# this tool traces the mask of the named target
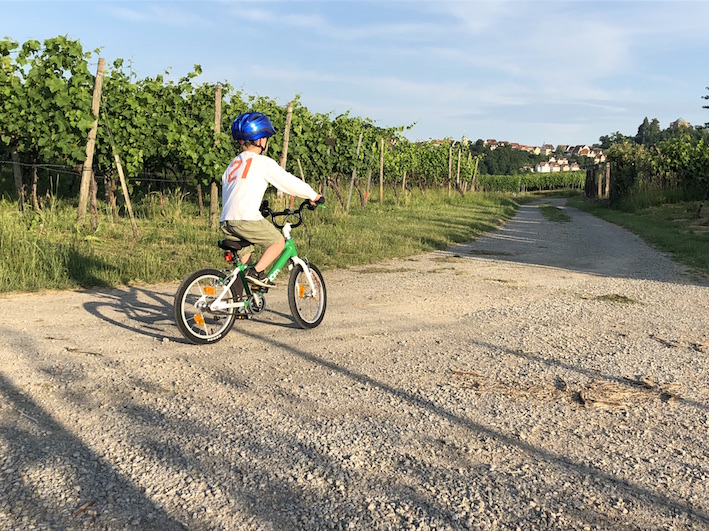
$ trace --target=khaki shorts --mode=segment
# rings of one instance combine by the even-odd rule
[[[271,222],[266,219],[245,221],[239,220],[228,220],[220,223],[220,227],[223,233],[230,239],[245,240],[266,248],[279,241],[283,236],[279,231]],[[236,254],[241,258],[247,254],[253,252],[254,246],[250,245],[239,250]]]

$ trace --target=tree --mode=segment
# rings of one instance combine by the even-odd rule
[[[660,138],[661,130],[658,118],[653,118],[651,123],[646,116],[640,126],[639,125],[638,131],[635,137],[635,142],[644,145],[652,145],[658,142]]]
[[[623,144],[632,138],[628,137],[619,132],[615,132],[610,135],[604,135],[599,137],[600,147],[602,149],[608,149],[616,144]]]

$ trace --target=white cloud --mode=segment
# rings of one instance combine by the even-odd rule
[[[185,11],[179,8],[179,4],[171,3],[150,4],[146,3],[134,4],[115,4],[107,3],[106,8],[107,12],[118,19],[133,23],[147,24],[151,24],[159,26],[167,26],[188,29],[204,29],[212,26],[212,22],[208,19],[202,17],[192,12]],[[132,8],[124,7],[127,5],[136,5],[141,8]]]

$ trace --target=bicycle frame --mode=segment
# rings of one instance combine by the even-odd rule
[[[244,272],[247,268],[246,264],[238,263],[226,278],[229,279],[222,292],[209,306],[209,311],[222,311],[233,308],[243,308],[247,307],[251,298],[253,293],[249,285],[245,280]],[[304,271],[310,287],[313,293],[318,293],[312,278],[310,270],[306,262],[298,257],[294,241],[290,235],[291,229],[290,223],[286,223],[283,227],[282,232],[285,239],[285,247],[275,262],[269,273],[268,278],[274,281],[283,268],[291,261],[293,264],[289,265],[289,270],[295,265],[300,265]],[[228,303],[223,301],[224,296],[229,293],[232,286],[237,279],[240,278],[244,287],[245,300],[236,302]]]

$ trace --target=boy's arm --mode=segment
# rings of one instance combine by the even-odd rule
[[[290,173],[280,167],[276,162],[271,159],[272,164],[269,164],[269,168],[267,173],[266,180],[271,184],[280,190],[288,194],[308,199],[312,201],[316,200],[319,194],[310,186],[302,180]]]

